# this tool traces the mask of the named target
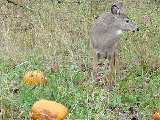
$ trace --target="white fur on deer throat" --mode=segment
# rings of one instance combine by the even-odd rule
[[[116,34],[119,35],[122,33],[122,30],[120,29],[116,31]]]

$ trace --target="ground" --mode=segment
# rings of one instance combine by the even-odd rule
[[[115,88],[109,92],[105,85],[95,79],[91,68],[92,58],[89,42],[90,37],[89,34],[90,27],[97,16],[105,11],[109,11],[113,0],[94,0],[90,1],[84,0],[47,0],[43,1],[39,0],[30,1],[12,0],[5,0],[0,2],[0,24],[1,28],[0,35],[0,67],[1,95],[0,99],[1,103],[1,116],[3,120],[13,119],[20,120],[28,120],[33,103],[40,99],[54,100],[68,107],[69,111],[68,120],[131,120],[150,120],[153,112],[160,110],[160,33],[160,2],[155,0],[139,0],[133,1],[127,0],[123,0],[129,17],[138,24],[140,31],[136,33],[124,33],[121,38],[119,51],[120,61],[120,71],[117,76],[117,82]],[[23,84],[23,77],[26,71],[39,70],[43,71],[48,81],[48,85],[36,87],[30,87]]]

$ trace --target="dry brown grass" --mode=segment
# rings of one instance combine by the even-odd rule
[[[57,99],[68,105],[73,113],[69,113],[69,118],[73,119],[77,118],[82,118],[86,116],[90,119],[96,119],[101,118],[105,120],[107,114],[107,118],[117,119],[121,117],[120,113],[118,109],[126,108],[138,103],[132,102],[131,103],[121,102],[118,107],[108,114],[108,108],[110,100],[109,98],[118,99],[119,95],[125,99],[127,95],[134,95],[131,97],[141,97],[142,93],[147,96],[146,98],[141,100],[141,105],[138,109],[138,113],[142,113],[140,117],[147,120],[153,110],[157,110],[160,106],[157,102],[158,101],[155,94],[159,89],[159,76],[160,61],[159,63],[160,55],[160,8],[158,4],[150,0],[123,0],[127,8],[127,12],[132,19],[138,23],[140,30],[139,32],[134,34],[130,33],[125,33],[122,37],[119,55],[120,55],[121,67],[122,72],[125,77],[123,82],[117,83],[117,89],[112,92],[108,92],[101,86],[96,84],[94,78],[91,76],[89,68],[91,65],[92,60],[91,51],[89,43],[89,35],[90,27],[96,16],[100,14],[106,10],[110,10],[109,6],[112,4],[113,0],[94,0],[90,1],[84,0],[79,3],[74,0],[65,0],[59,4],[56,0],[47,0],[43,1],[39,0],[10,0],[18,4],[16,5],[5,0],[0,2],[0,55],[4,63],[0,63],[2,67],[0,70],[4,73],[2,83],[6,87],[3,87],[3,103],[7,106],[14,105],[14,102],[19,100],[10,93],[10,76],[16,76],[16,80],[19,82],[25,69],[30,69],[31,64],[26,62],[30,67],[19,68],[12,72],[12,67],[24,62],[28,57],[33,56],[36,60],[40,56],[42,56],[42,63],[45,64],[43,69],[48,72],[51,63],[57,63],[68,70],[72,71],[71,66],[86,69],[84,73],[85,79],[77,83],[77,81],[70,81],[66,83],[65,78],[61,77],[65,81],[62,81],[61,89],[57,91]],[[26,107],[27,111],[23,111],[11,109],[8,113],[13,117],[22,112],[24,112],[23,117],[27,116],[30,109],[31,100],[33,103],[38,97],[33,100],[29,99],[32,94],[26,95],[27,88],[25,89],[22,87],[21,99],[25,101],[21,103],[21,108]],[[47,92],[42,95],[40,90],[35,91],[41,97],[46,97],[51,92],[54,87],[49,86],[49,88],[45,88]],[[72,93],[80,100],[78,102],[72,101]],[[62,94],[71,101],[67,102],[64,98],[59,98],[58,94]],[[149,87],[141,89],[139,85],[147,84]],[[3,64],[9,64],[7,68],[3,69]],[[71,72],[69,78],[71,78],[75,75]],[[66,74],[67,71],[62,71],[62,76]],[[151,82],[149,83],[145,83],[145,78]],[[5,99],[9,99],[10,103],[5,101]],[[110,104],[116,104],[114,100]],[[61,93],[63,89],[66,93]],[[9,65],[12,61],[13,66]],[[88,104],[89,110],[85,105]],[[72,92],[71,93],[67,91],[68,89]],[[59,86],[59,82],[57,79],[57,83]],[[14,97],[15,101],[11,101]],[[66,92],[69,94],[67,97]],[[88,117],[86,114],[87,110]]]

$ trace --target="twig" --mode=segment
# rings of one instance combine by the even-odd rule
[[[18,6],[24,8],[24,6],[18,4],[13,1],[9,0],[7,0],[7,2],[12,4],[16,6]]]
[[[21,5],[11,0],[6,0],[7,2],[19,7],[23,9],[26,9],[32,12],[34,11],[30,8],[26,6]]]

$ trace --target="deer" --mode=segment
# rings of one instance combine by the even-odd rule
[[[129,18],[124,12],[123,3],[121,2],[115,2],[117,3],[113,3],[111,7],[111,10],[108,12],[103,13],[96,18],[91,28],[90,34],[91,40],[90,38],[91,49],[92,47],[93,61],[93,70],[96,74],[97,70],[98,64],[99,59],[103,58],[108,59],[110,68],[109,73],[106,75],[105,79],[107,80],[106,82],[110,85],[114,85],[112,84],[116,81],[113,78],[113,74],[115,74],[115,71],[118,64],[118,48],[121,35],[123,32],[127,32],[131,31],[134,32],[139,31],[139,28],[137,24],[131,20]]]

